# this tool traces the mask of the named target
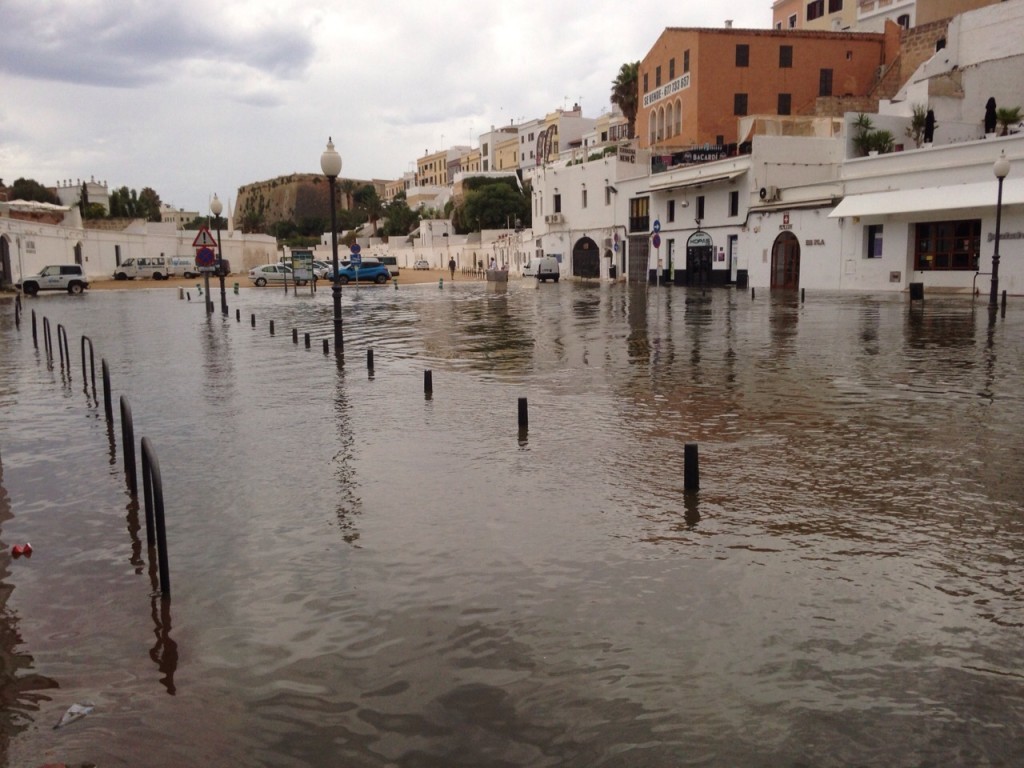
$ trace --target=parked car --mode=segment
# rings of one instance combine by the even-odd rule
[[[383,284],[392,278],[388,267],[378,262],[374,263],[363,263],[357,271],[354,265],[350,263],[338,271],[338,282],[343,285],[357,280],[359,281],[372,282],[379,284]]]
[[[387,266],[392,277],[398,277],[400,273],[400,269],[397,263],[397,257],[391,256],[381,256],[376,259],[386,266]]]
[[[328,279],[332,273],[332,265],[327,262],[318,260],[313,260],[313,272],[317,279]]]
[[[113,276],[115,280],[129,280],[137,278],[151,278],[157,281],[167,279],[172,272],[171,265],[164,256],[154,257],[126,258],[115,270]]]
[[[413,270],[430,270],[430,265],[428,261],[422,259],[416,261],[413,266]]]
[[[70,294],[77,295],[82,293],[84,289],[88,288],[88,280],[81,265],[71,264],[69,265],[49,265],[45,267],[37,274],[28,276],[15,283],[15,288],[22,290],[27,296],[33,296],[42,290],[65,290]]]
[[[531,259],[528,265],[524,268],[522,273],[524,277],[534,277],[542,283],[551,278],[556,284],[559,280],[560,274],[560,268],[556,258],[552,256],[545,256]]]
[[[271,283],[293,282],[292,270],[289,266],[282,264],[267,264],[250,269],[248,274],[249,278],[256,286],[261,287]],[[308,282],[300,280],[297,284],[302,285]]]

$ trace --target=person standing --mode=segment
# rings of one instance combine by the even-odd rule
[[[451,277],[454,281],[455,272],[456,268],[456,262],[454,258],[455,257],[451,257],[448,264],[449,269]]]

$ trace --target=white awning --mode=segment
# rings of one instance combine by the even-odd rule
[[[730,181],[747,172],[746,168],[738,170],[710,174],[703,176],[675,180],[667,179],[663,181],[650,184],[648,191],[653,192],[669,191],[686,188],[700,186],[706,184],[726,181]]]
[[[882,216],[888,214],[914,214],[943,211],[974,209],[994,209],[997,202],[997,180],[993,177],[992,181],[975,183],[915,189],[897,190],[846,196],[830,214],[830,218]],[[1024,205],[1024,179],[1004,180],[1002,201],[1004,205]]]

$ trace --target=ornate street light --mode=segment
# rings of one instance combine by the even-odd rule
[[[210,204],[210,209],[216,220],[218,257],[217,262],[217,270],[220,280],[221,310],[223,315],[227,316],[228,312],[228,308],[226,300],[225,277],[225,272],[221,242],[221,234],[220,215],[223,209],[223,205],[215,193]]]
[[[998,282],[998,271],[1000,259],[999,250],[1000,238],[1001,216],[1003,182],[1010,170],[1010,164],[1003,151],[993,165],[993,172],[998,181],[994,253],[992,263],[991,285],[989,306],[991,310],[995,310],[997,306]]]
[[[330,136],[326,148],[321,157],[321,168],[329,183],[331,222],[331,236],[333,267],[332,291],[333,305],[335,355],[339,357],[343,356],[343,331],[341,309],[341,286],[339,280],[339,268],[335,195],[336,181],[342,169],[342,159],[340,155],[335,149]]]

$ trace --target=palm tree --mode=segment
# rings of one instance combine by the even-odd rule
[[[343,196],[344,202],[343,208],[346,210],[352,210],[354,203],[354,194],[359,189],[359,185],[353,179],[339,179],[338,186]]]
[[[618,105],[628,122],[628,137],[632,139],[635,135],[635,124],[639,101],[638,96],[638,74],[640,61],[622,64],[616,78],[612,83],[611,103]]]
[[[997,108],[996,113],[996,118],[997,122],[1001,127],[1000,135],[1004,136],[1008,135],[1009,126],[1014,126],[1022,121],[1022,110],[1020,106],[1009,108]]]

